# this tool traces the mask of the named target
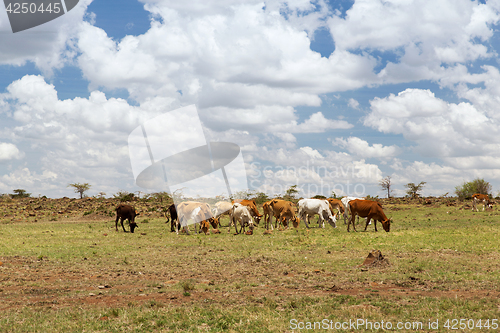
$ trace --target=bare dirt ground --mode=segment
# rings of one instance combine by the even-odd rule
[[[430,285],[420,286],[417,280],[407,286],[393,285],[371,282],[365,284],[337,285],[331,273],[320,272],[302,273],[283,273],[281,269],[270,268],[267,264],[253,266],[251,269],[237,263],[233,266],[215,273],[209,266],[205,271],[201,265],[182,270],[174,275],[167,273],[150,274],[133,271],[123,273],[113,269],[86,270],[65,269],[46,260],[36,260],[20,257],[0,257],[0,281],[3,286],[0,310],[17,309],[42,306],[57,309],[68,307],[91,306],[100,306],[108,308],[118,308],[152,302],[175,305],[179,305],[186,302],[201,303],[209,301],[222,302],[229,297],[234,302],[243,304],[250,298],[258,298],[271,295],[286,297],[342,295],[359,296],[375,293],[379,296],[396,297],[414,297],[418,296],[440,298],[480,299],[484,297],[495,298],[500,297],[500,293],[495,291],[475,290],[456,290],[442,291],[433,289]],[[254,270],[260,272],[270,284],[258,284],[261,276],[253,276],[255,281],[250,289],[216,290],[212,286],[240,279],[243,273],[252,274]],[[189,297],[184,296],[178,286],[180,281],[192,279],[196,286]]]

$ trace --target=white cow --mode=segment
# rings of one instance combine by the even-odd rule
[[[198,233],[197,224],[199,223],[205,228],[204,232],[207,233],[208,229],[208,222],[213,223],[214,228],[217,226],[211,212],[209,205],[206,203],[188,201],[180,203],[177,207],[178,217],[178,223],[183,227],[187,234],[189,234],[188,221],[191,220],[195,223],[195,233]],[[177,234],[179,229],[177,225],[175,229]]]
[[[219,218],[224,215],[232,216],[231,215],[231,211],[233,207],[232,203],[228,201],[220,201],[215,204],[215,206],[212,210],[214,216]],[[231,220],[230,222],[230,227],[231,225]]]
[[[349,201],[356,200],[356,199],[361,200],[365,200],[365,198],[361,198],[349,196],[348,196],[341,198],[341,201],[344,205],[345,208],[343,218],[344,216],[344,223],[345,225],[348,218],[348,210],[350,213],[350,210]],[[358,225],[359,223],[359,215],[358,217]],[[372,222],[368,223],[371,224],[371,223]]]
[[[236,233],[239,233],[237,229],[236,221],[240,221],[239,222],[241,226],[240,231],[240,233],[242,229],[244,233],[245,231],[245,224],[249,225],[250,230],[254,230],[254,223],[252,217],[249,210],[247,206],[239,204],[240,203],[235,203],[232,208],[230,216],[231,223],[229,227],[229,231],[230,233],[231,226],[234,222]]]
[[[298,202],[299,209],[298,212],[299,218],[303,220],[307,228],[309,228],[308,222],[309,216],[319,215],[319,220],[321,221],[323,229],[325,227],[324,220],[327,220],[330,225],[334,228],[336,228],[336,218],[332,214],[328,200],[318,199],[303,199]]]

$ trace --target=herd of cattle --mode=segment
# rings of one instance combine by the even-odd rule
[[[189,201],[183,202],[177,205],[173,204],[168,207],[166,216],[167,222],[171,222],[171,231],[178,234],[181,227],[189,234],[188,224],[195,224],[195,232],[199,233],[197,229],[199,223],[201,231],[208,235],[210,224],[217,234],[221,216],[228,215],[230,220],[229,233],[233,224],[237,234],[243,232],[247,234],[252,234],[255,226],[260,224],[262,217],[265,222],[265,229],[272,230],[280,225],[286,229],[292,224],[294,228],[298,228],[301,219],[309,229],[309,218],[318,215],[318,222],[323,229],[326,221],[335,229],[337,217],[343,215],[345,225],[347,220],[347,231],[350,232],[350,225],[356,232],[355,223],[355,216],[366,218],[365,231],[373,219],[375,231],[377,231],[377,222],[381,222],[383,229],[389,233],[392,219],[387,218],[379,202],[352,197],[345,197],[340,200],[331,198],[327,199],[300,199],[297,205],[289,201],[275,198],[262,204],[263,214],[260,213],[254,200],[218,201],[212,209],[208,203]],[[137,226],[134,218],[139,215],[133,207],[122,203],[116,209],[116,215],[115,227],[118,232],[118,220],[126,233],[123,223],[124,220],[129,220],[130,231],[132,234]],[[483,204],[483,212],[486,207],[492,208],[493,203],[487,194],[473,194],[472,199],[472,210],[478,211],[477,204]],[[238,232],[237,223],[241,224]],[[273,216],[275,220],[274,227],[272,221]],[[249,227],[249,231],[245,231],[245,227]]]
[[[325,220],[335,229],[338,216],[343,215],[345,224],[348,219],[347,228],[349,232],[351,223],[356,232],[354,221],[356,216],[366,218],[365,230],[373,219],[377,231],[376,222],[381,222],[385,231],[389,232],[391,220],[387,218],[382,209],[380,203],[360,198],[346,197],[341,200],[335,199],[300,199],[296,205],[290,201],[275,199],[265,202],[262,206],[263,214],[260,213],[254,200],[219,201],[212,207],[206,203],[191,201],[183,202],[177,205],[173,204],[167,208],[167,223],[171,221],[171,231],[179,233],[181,226],[188,235],[189,233],[188,224],[195,224],[195,232],[197,233],[198,223],[203,233],[208,234],[210,225],[218,232],[221,216],[228,215],[230,222],[228,233],[233,225],[237,234],[243,232],[247,234],[252,234],[255,227],[263,219],[267,230],[277,228],[281,225],[285,229],[292,225],[298,229],[300,221],[304,221],[305,226],[309,228],[309,219],[318,214],[318,222],[321,227],[325,228]],[[115,209],[117,214],[115,224],[117,231],[119,220],[124,231],[126,231],[123,224],[124,220],[128,220],[132,234],[138,226],[134,218],[139,215],[131,205],[121,204]],[[240,230],[236,224],[240,225]],[[250,228],[247,232],[246,227]],[[273,225],[273,216],[275,220]]]

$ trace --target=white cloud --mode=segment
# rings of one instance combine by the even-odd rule
[[[80,0],[78,4],[68,13],[42,25],[23,31],[13,34],[10,26],[6,11],[0,10],[0,43],[2,46],[0,49],[0,65],[9,65],[20,66],[25,64],[29,61],[35,63],[37,67],[50,76],[54,69],[58,69],[69,63],[71,63],[75,55],[75,50],[73,47],[73,40],[80,28],[84,18],[85,12],[92,0]]]
[[[397,61],[388,63],[378,76],[386,82],[409,82],[413,80],[432,79],[437,80],[449,71],[442,64],[452,65],[494,56],[482,42],[487,41],[493,34],[493,26],[499,19],[498,5],[494,2],[481,3],[469,0],[405,1],[364,0],[355,2],[347,12],[345,18],[334,16],[329,21],[329,27],[337,48],[343,50],[378,50],[384,52],[390,52],[397,56]]]
[[[155,14],[151,27],[145,34],[138,36],[128,36],[117,43],[108,37],[104,31],[89,24],[83,24],[77,43],[81,54],[77,60],[85,76],[89,79],[92,87],[122,88],[127,89],[133,98],[142,101],[148,96],[155,95],[174,97],[186,103],[199,103],[200,108],[223,106],[227,107],[246,108],[261,104],[270,105],[320,105],[318,94],[357,88],[378,80],[373,70],[377,60],[368,56],[362,56],[343,51],[335,52],[327,59],[310,49],[310,39],[304,29],[314,29],[323,23],[318,16],[324,17],[328,11],[321,1],[315,4],[303,1],[300,5],[281,2],[261,3],[245,3],[231,2],[228,6],[196,4],[191,8],[176,3],[151,1],[144,7]],[[319,11],[296,14],[287,19],[279,12],[285,7],[295,13],[303,8],[318,8],[323,8]]]
[[[359,102],[356,100],[352,98],[351,97],[348,101],[348,106],[354,109],[358,109],[359,107]]]
[[[429,90],[408,89],[396,95],[392,94],[385,98],[376,98],[370,102],[372,111],[364,118],[364,125],[374,128],[385,133],[402,134],[405,138],[418,144],[417,150],[424,155],[438,157],[453,157],[467,155],[479,155],[492,152],[487,145],[495,144],[499,148],[498,130],[499,124],[469,103],[448,103],[438,98]]]
[[[316,112],[303,122],[299,124],[297,114],[293,107],[271,106],[260,105],[250,109],[235,109],[223,107],[212,108],[205,110],[201,110],[201,117],[205,124],[211,128],[221,131],[229,129],[250,130],[257,132],[266,132],[274,134],[281,133],[321,133],[329,130],[338,129],[348,129],[354,126],[343,120],[334,120],[325,118],[321,112]]]
[[[342,138],[336,138],[332,140],[332,144],[347,149],[348,152],[362,158],[379,158],[386,159],[398,155],[401,151],[401,149],[395,145],[389,146],[384,146],[381,144],[375,144],[371,145],[366,141],[362,139],[355,137],[350,137],[346,139]]]
[[[24,157],[24,153],[20,151],[19,150],[14,144],[10,143],[6,143],[0,142],[0,162],[3,161],[15,159],[20,159]]]

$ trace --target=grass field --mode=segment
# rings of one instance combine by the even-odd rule
[[[336,230],[330,227],[305,229],[303,224],[296,230],[275,231],[265,236],[261,225],[253,235],[237,235],[221,227],[222,234],[202,235],[175,235],[161,218],[138,218],[139,229],[133,234],[114,231],[113,217],[90,221],[75,219],[47,219],[2,222],[0,230],[0,332],[218,332],[365,331],[370,321],[373,326],[391,323],[393,331],[403,332],[492,331],[500,318],[500,253],[499,248],[500,214],[498,210],[474,213],[460,206],[383,203],[386,214],[395,220],[388,234],[379,226],[377,234],[371,225],[365,233],[360,223],[357,233],[347,233],[343,221],[338,221]],[[379,249],[390,264],[371,267],[359,267],[370,250]],[[361,326],[350,327],[349,320]]]

